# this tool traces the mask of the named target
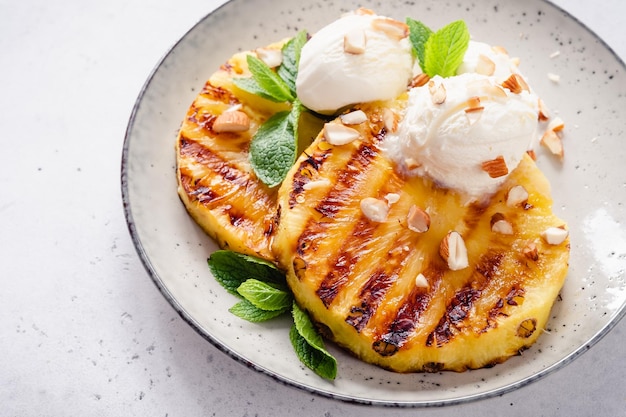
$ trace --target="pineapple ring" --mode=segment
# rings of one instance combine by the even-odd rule
[[[280,220],[272,248],[280,266],[287,270],[287,280],[299,305],[307,310],[324,335],[365,361],[398,372],[438,371],[443,370],[461,371],[489,366],[503,361],[533,344],[545,328],[551,308],[565,280],[569,255],[569,239],[550,244],[540,237],[550,227],[564,228],[564,222],[552,214],[549,182],[528,155],[488,203],[464,205],[458,193],[439,187],[426,178],[401,176],[381,149],[389,123],[389,110],[396,111],[404,105],[403,98],[393,102],[362,105],[368,121],[352,127],[359,132],[359,138],[348,143],[334,145],[321,133],[296,162],[278,192]],[[507,200],[508,190],[521,185],[529,194],[524,201]],[[462,263],[465,248],[467,266]],[[340,118],[331,123],[341,124]]]
[[[238,89],[233,82],[233,78],[250,76],[245,57],[252,52],[237,53],[224,65],[210,77],[189,108],[180,128],[176,142],[178,194],[186,209],[199,226],[217,242],[220,247],[272,261],[273,255],[270,249],[270,243],[275,231],[277,211],[277,190],[268,188],[255,176],[248,158],[248,149],[250,141],[261,124],[275,113],[289,108],[287,104],[278,104]],[[280,49],[282,42],[268,46],[268,49]]]

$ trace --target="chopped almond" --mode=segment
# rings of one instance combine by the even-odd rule
[[[511,222],[507,221],[503,214],[498,212],[493,215],[491,219],[491,230],[496,233],[507,235],[512,235],[514,231]]]
[[[474,96],[469,99],[468,98],[467,104],[469,106],[465,109],[465,113],[476,112],[484,110],[484,106],[481,105],[481,101],[479,96]]]
[[[557,117],[553,118],[548,125],[547,129],[556,132],[562,131],[563,130],[565,126],[564,122],[561,118],[557,116]]]
[[[430,224],[430,216],[422,209],[415,205],[410,207],[407,218],[407,224],[409,229],[415,232],[419,233],[423,233],[429,230]]]
[[[256,50],[256,52],[258,58],[271,68],[277,67],[281,65],[283,57],[281,49],[265,48],[260,48]]]
[[[344,145],[352,142],[360,138],[360,133],[356,130],[352,128],[336,123],[325,123],[323,133],[327,142],[333,145]]]
[[[534,261],[536,261],[539,259],[539,255],[538,250],[536,243],[532,242],[531,242],[526,245],[522,251],[525,257]]]
[[[421,164],[413,158],[409,157],[407,157],[404,161],[405,164],[407,169],[412,170],[419,167]]]
[[[330,186],[331,184],[330,180],[326,179],[327,178],[322,178],[322,179],[306,182],[302,187],[305,191],[313,190]]]
[[[356,110],[349,113],[343,114],[339,116],[342,123],[346,125],[357,125],[363,123],[367,120],[367,115],[361,110]]]
[[[548,244],[553,245],[558,245],[564,242],[568,236],[569,232],[563,227],[550,227],[544,231],[541,236]]]
[[[411,80],[410,87],[420,87],[425,85],[430,81],[430,77],[425,73],[421,73],[417,75]]]
[[[522,185],[518,185],[511,188],[508,193],[506,202],[507,206],[513,207],[519,205],[523,204],[528,201],[529,195],[526,189]]]
[[[556,74],[552,73],[548,73],[547,75],[549,80],[555,83],[559,83],[560,81],[560,76]]]
[[[504,47],[500,46],[492,46],[492,50],[497,53],[501,54],[508,55],[508,52]]]
[[[427,279],[423,274],[419,273],[416,278],[415,280],[415,284],[417,287],[424,288],[428,288],[429,286],[428,280]]]
[[[385,200],[387,200],[388,204],[391,205],[397,203],[400,199],[400,195],[396,193],[389,193],[384,196]]]
[[[501,98],[507,98],[507,94],[506,93],[502,87],[497,85],[492,85],[487,90],[489,94],[494,97]]]
[[[440,244],[439,252],[442,258],[447,261],[448,267],[452,270],[460,270],[469,266],[468,253],[462,236],[457,231],[450,231],[442,240]]]
[[[387,217],[389,209],[387,203],[379,199],[371,197],[367,197],[360,201],[360,207],[362,212],[365,217],[372,221],[377,222],[384,222]]]
[[[387,108],[386,107],[383,111],[383,121],[385,128],[388,132],[395,132],[397,129],[398,125],[398,121],[396,115],[391,109]]]
[[[431,95],[432,102],[435,104],[441,104],[445,102],[447,95],[445,87],[442,83],[435,85],[434,81],[431,80],[428,84]]]
[[[478,60],[475,72],[482,75],[490,76],[494,74],[496,66],[492,60],[486,56],[482,54],[478,55]]]
[[[344,35],[344,52],[352,54],[363,54],[365,51],[367,39],[366,38],[366,34],[364,30],[352,30]]]
[[[480,118],[485,107],[481,105],[480,97],[476,96],[472,96],[467,102],[468,107],[464,110],[470,125],[472,125],[477,122]]]
[[[376,13],[372,10],[367,8],[361,7],[355,11],[355,14],[360,15],[376,15]]]
[[[218,116],[214,121],[212,128],[213,131],[218,133],[227,132],[243,132],[249,130],[250,126],[250,120],[247,114],[241,111],[236,110],[234,111],[227,111]]]
[[[387,18],[377,18],[372,21],[372,26],[374,30],[380,31],[384,32],[387,36],[400,40],[407,37],[409,34],[409,27],[404,23],[393,19]]]
[[[483,162],[481,168],[492,178],[496,178],[501,177],[507,175],[509,171],[505,161],[502,154],[495,159]]]
[[[509,78],[502,83],[503,87],[508,89],[515,94],[519,94],[523,91],[530,91],[528,84],[527,84],[520,74],[512,74]]]
[[[539,98],[538,102],[538,106],[539,110],[538,115],[538,119],[541,121],[547,121],[549,118],[549,112],[543,100]]]
[[[548,148],[551,153],[560,157],[563,158],[564,152],[562,141],[558,134],[553,130],[547,130],[542,137],[540,143]]]

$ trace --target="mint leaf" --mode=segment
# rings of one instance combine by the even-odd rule
[[[281,102],[292,101],[296,98],[292,94],[288,85],[281,79],[279,75],[266,65],[263,61],[252,55],[247,55],[247,59],[248,67],[252,75],[252,81],[248,78],[238,78],[234,79],[235,85],[240,88],[252,93],[257,94],[276,102]]]
[[[281,65],[277,68],[277,73],[284,82],[286,83],[294,97],[296,96],[296,81],[301,51],[308,38],[308,35],[306,31],[300,31],[296,36],[291,39],[283,46],[282,51],[283,57]]]
[[[469,45],[470,35],[468,30],[464,21],[460,20],[446,25],[435,33],[428,37],[425,45],[424,58],[424,71],[431,77],[438,75],[445,77],[453,76],[463,60],[464,55]]]
[[[294,320],[294,324],[290,331],[290,340],[301,362],[320,376],[327,379],[335,379],[337,372],[337,366],[336,359],[329,353],[325,350],[323,339],[316,330],[307,313],[300,309],[294,301],[292,309],[292,313]]]
[[[261,309],[257,307],[247,300],[243,300],[229,309],[229,312],[241,318],[250,322],[261,322],[269,320],[279,316],[289,310],[289,306],[283,309],[270,311]]]
[[[429,38],[434,33],[431,29],[421,22],[407,17],[406,22],[409,27],[409,38],[415,53],[417,57],[421,68],[425,73],[425,45]]]
[[[299,124],[302,113],[307,111],[305,106],[296,98],[292,104],[292,108],[290,112],[289,118],[290,118],[289,122],[293,130],[294,141],[294,145],[297,149],[299,142]],[[292,163],[292,166],[297,156],[294,153],[294,160]]]
[[[233,81],[236,86],[241,89],[248,92],[259,96],[265,99],[272,101],[278,101],[275,98],[266,92],[252,76],[247,78],[234,78]]]
[[[251,165],[258,178],[269,187],[275,187],[281,183],[296,160],[297,138],[297,123],[301,110],[300,105],[295,105],[291,112],[284,111],[276,113],[261,126],[251,140],[249,151]]]
[[[259,309],[270,311],[283,310],[287,309],[292,303],[292,297],[286,288],[282,289],[264,282],[254,279],[248,279],[239,286],[237,290],[239,294]]]
[[[265,282],[285,285],[285,277],[273,264],[262,259],[242,254],[227,250],[220,250],[211,254],[208,263],[210,269],[216,280],[230,293],[236,295],[240,295],[237,291],[240,285],[248,279],[253,278]]]

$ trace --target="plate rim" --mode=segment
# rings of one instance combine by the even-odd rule
[[[128,172],[130,146],[134,125],[140,106],[156,75],[163,64],[177,48],[181,44],[205,21],[220,10],[242,0],[228,0],[200,18],[181,35],[162,55],[150,71],[135,100],[125,130],[120,165],[120,180],[122,203],[125,221],[134,247],[144,268],[155,286],[168,303],[191,328],[220,351],[246,367],[269,377],[282,385],[323,397],[353,404],[387,407],[418,408],[444,407],[478,401],[503,395],[540,380],[558,370],[563,368],[588,351],[614,328],[626,315],[626,304],[622,305],[610,320],[583,344],[566,356],[534,374],[509,384],[476,394],[466,395],[448,399],[411,401],[370,399],[333,392],[290,379],[245,358],[204,330],[197,320],[193,318],[173,295],[155,269],[147,253],[137,230],[131,207]],[[585,31],[606,50],[610,53],[622,70],[626,71],[625,62],[606,41],[584,23],[558,5],[548,0],[537,0],[547,6],[551,7]]]

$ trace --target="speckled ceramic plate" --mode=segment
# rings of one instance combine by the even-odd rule
[[[201,20],[166,55],[148,79],[131,116],[123,152],[122,185],[127,221],[139,255],[157,286],[183,318],[211,343],[241,362],[287,384],[333,398],[371,404],[425,406],[452,404],[506,393],[557,370],[591,347],[624,315],[626,299],[626,177],[624,136],[626,131],[626,74],[624,65],[602,41],[565,12],[541,0],[514,1],[478,0],[470,2],[418,1],[310,1],[294,7],[294,2],[275,0],[233,0]],[[395,374],[358,361],[330,346],[339,361],[338,378],[333,382],[323,380],[302,366],[293,352],[288,338],[289,320],[252,324],[239,319],[226,311],[236,301],[215,282],[207,268],[206,258],[217,247],[195,224],[187,214],[176,193],[174,142],[176,132],[188,106],[211,73],[236,51],[252,49],[294,34],[301,28],[313,32],[346,11],[362,6],[402,20],[409,15],[436,28],[457,19],[465,19],[475,40],[505,46],[511,55],[520,57],[523,72],[544,101],[566,121],[565,162],[540,155],[538,162],[553,184],[555,212],[569,223],[571,234],[571,265],[568,279],[554,308],[547,331],[531,349],[493,368],[460,373]],[[560,75],[560,83],[549,80],[548,73]]]

